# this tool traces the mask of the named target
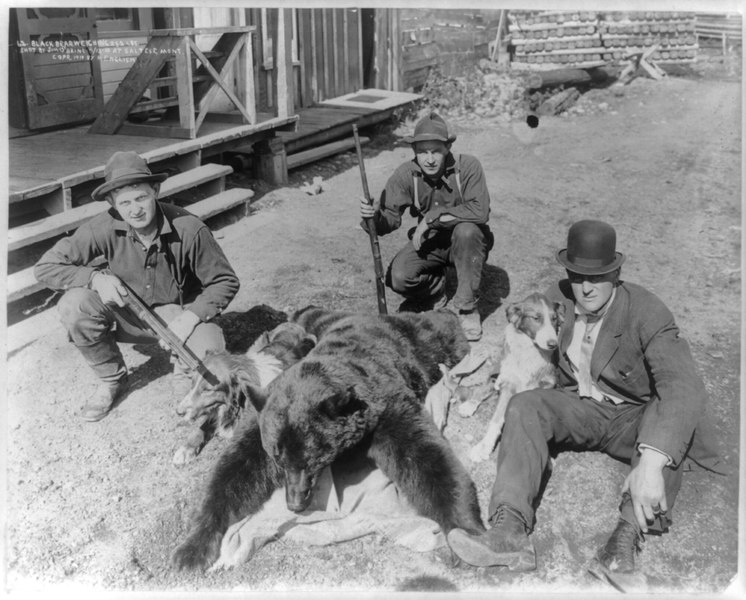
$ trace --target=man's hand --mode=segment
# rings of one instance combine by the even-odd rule
[[[367,200],[364,198],[360,198],[360,214],[363,219],[369,218],[373,218],[378,208],[375,201],[372,205],[368,204]]]
[[[125,303],[122,297],[127,295],[127,291],[121,281],[116,276],[101,272],[95,273],[90,281],[90,288],[98,294],[104,304],[114,304],[120,307],[124,307]]]
[[[189,310],[183,310],[179,315],[168,323],[168,328],[183,342],[187,342],[186,341],[200,322],[200,318],[194,313]],[[158,344],[165,350],[170,350],[167,344],[161,339]]]
[[[426,235],[429,230],[429,226],[424,217],[418,224],[412,236],[412,242],[414,247],[416,251],[419,251],[422,244]]]
[[[648,533],[648,523],[652,523],[658,514],[665,514],[668,509],[666,500],[663,473],[663,469],[668,461],[667,456],[660,452],[645,447],[641,452],[640,462],[631,471],[624,482],[622,492],[629,490],[635,515],[642,532]]]

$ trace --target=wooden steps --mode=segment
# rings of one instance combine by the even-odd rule
[[[288,169],[297,168],[308,163],[316,161],[355,148],[354,138],[351,138],[330,143],[309,150],[298,152],[287,157],[287,165]],[[369,143],[370,138],[366,137],[360,137],[361,146]]]
[[[241,204],[247,204],[254,195],[252,190],[240,188],[225,191],[225,177],[233,171],[230,166],[209,163],[170,177],[162,184],[159,199],[167,199],[183,192],[199,189],[200,193],[210,196],[186,206],[189,211],[200,219],[204,220],[231,209]],[[37,242],[45,240],[76,229],[84,222],[108,208],[108,203],[101,201],[89,203],[8,231],[8,251],[16,250]],[[45,288],[34,277],[33,266],[9,275],[7,279],[6,294],[6,301],[11,302],[19,300]]]
[[[150,30],[146,46],[137,58],[90,128],[90,133],[108,134],[123,133],[134,135],[174,137],[193,139],[197,137],[198,132],[219,89],[225,94],[242,116],[243,123],[256,124],[256,111],[253,84],[253,62],[251,35],[256,29],[251,26],[231,26],[229,27]],[[178,115],[178,124],[171,125],[125,123],[129,114],[164,108]],[[244,67],[243,88],[239,93],[243,100],[223,80],[242,59]],[[213,48],[206,52],[198,47],[192,36],[207,33],[220,36]],[[142,102],[146,90],[156,90],[159,98]],[[171,65],[169,77],[159,77],[167,62]]]
[[[242,204],[247,205],[255,194],[251,189],[234,188],[219,193],[187,206],[187,210],[202,220],[205,220]],[[33,266],[7,276],[6,302],[14,302],[46,288],[45,286],[37,281],[34,275]],[[99,213],[94,211],[91,216]],[[97,204],[107,204],[102,202]]]
[[[108,208],[108,203],[104,201],[98,201],[85,204],[43,219],[37,220],[29,224],[9,229],[8,234],[8,251],[12,251],[75,229],[90,218]],[[211,194],[223,192],[225,184],[225,176],[232,173],[232,167],[210,163],[170,177],[162,183],[159,199],[164,199],[189,189],[208,186],[204,191]]]
[[[252,190],[244,188],[232,188],[185,207],[202,221],[242,204],[247,205],[254,195]]]

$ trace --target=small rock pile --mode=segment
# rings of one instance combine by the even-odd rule
[[[437,69],[432,70],[422,91],[425,106],[453,120],[467,120],[483,118],[491,118],[508,121],[526,114],[528,97],[525,77],[496,66],[488,61],[482,61],[481,68],[475,65],[463,77],[446,77]]]

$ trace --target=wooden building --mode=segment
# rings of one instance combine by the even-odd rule
[[[20,8],[10,9],[9,104],[11,136],[48,128],[65,126],[93,120],[112,96],[148,40],[148,32],[153,29],[206,28],[244,25],[253,27],[252,46],[257,111],[266,112],[278,109],[278,99],[272,83],[276,75],[273,35],[282,12],[290,80],[288,87],[292,101],[292,111],[365,88],[373,87],[396,91],[401,87],[397,74],[398,44],[390,43],[389,37],[397,34],[395,9],[324,8],[311,9],[224,8]],[[197,46],[208,50],[215,36],[196,35]],[[215,106],[230,106],[224,96],[214,101]]]
[[[20,300],[39,290],[30,267],[43,249],[103,208],[91,202],[90,191],[102,182],[105,161],[115,150],[130,149],[140,152],[154,172],[169,172],[168,201],[186,205],[203,219],[248,202],[252,191],[225,190],[225,178],[232,170],[224,157],[238,153],[249,154],[257,176],[277,185],[287,181],[287,169],[325,155],[314,147],[335,142],[326,155],[346,149],[337,139],[350,136],[352,123],[362,127],[387,119],[398,107],[411,103],[417,95],[398,93],[399,81],[393,43],[380,37],[376,30],[393,18],[390,9],[324,8],[316,9],[257,8],[153,7],[114,8],[34,7],[9,9],[9,163],[8,300]]]

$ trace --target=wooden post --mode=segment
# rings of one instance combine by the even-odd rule
[[[499,48],[502,38],[502,33],[504,28],[505,16],[506,12],[505,8],[500,10],[499,22],[496,37],[494,44],[493,50],[490,58],[493,62],[497,62],[498,57],[499,53]]]
[[[400,24],[400,10],[396,8],[391,9],[391,32],[390,36],[391,48],[391,60],[392,80],[390,90],[395,91],[400,91],[401,87],[401,53]]]
[[[264,180],[273,185],[286,185],[288,181],[287,157],[284,144],[280,138],[272,137],[272,138],[258,142],[254,146],[254,150],[257,157],[256,172],[257,177]]]
[[[239,70],[242,75],[243,83],[241,90],[245,107],[250,118],[250,124],[256,124],[257,120],[256,109],[256,91],[254,77],[253,36],[251,32],[246,34],[242,55],[240,56]]]
[[[179,106],[179,114],[180,126],[187,131],[190,138],[195,137],[196,131],[194,98],[193,91],[192,62],[189,36],[183,36],[181,43],[176,49],[175,58],[175,67],[177,79],[177,91]]]
[[[276,24],[272,34],[274,53],[273,86],[276,91],[276,116],[281,117],[287,117],[294,114],[293,72],[292,57],[292,15],[289,9],[278,8]]]

